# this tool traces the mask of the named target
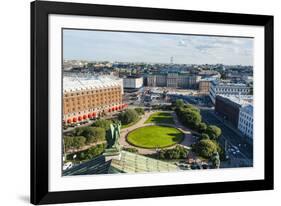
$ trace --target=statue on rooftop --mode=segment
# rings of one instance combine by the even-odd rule
[[[119,141],[120,137],[121,123],[119,122],[115,123],[113,123],[110,125],[110,129],[107,133],[107,147],[105,153],[109,154],[110,153],[115,153],[120,151],[120,146]]]

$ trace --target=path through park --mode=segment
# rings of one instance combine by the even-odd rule
[[[142,154],[152,154],[156,152],[156,150],[154,149],[148,149],[138,148],[131,145],[126,141],[126,137],[128,133],[138,128],[146,126],[156,125],[160,125],[171,126],[179,129],[184,134],[184,138],[182,142],[178,144],[183,146],[190,147],[191,144],[195,143],[196,139],[191,133],[189,129],[183,126],[178,120],[177,115],[173,112],[169,111],[165,111],[171,113],[171,116],[172,114],[174,120],[174,124],[167,124],[161,123],[163,124],[149,123],[145,124],[145,122],[149,117],[151,114],[155,113],[160,111],[153,111],[151,112],[146,112],[139,121],[135,124],[129,127],[122,129],[121,130],[120,140],[120,144],[127,148],[137,148],[139,153]],[[175,147],[175,145],[170,147],[171,148]]]

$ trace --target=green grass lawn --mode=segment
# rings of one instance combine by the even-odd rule
[[[145,124],[150,123],[157,123],[155,124],[159,123],[174,124],[174,121],[172,116],[171,113],[165,112],[156,112],[149,116],[149,117],[145,122]]]
[[[154,148],[163,148],[171,146],[181,142],[184,136],[183,133],[176,128],[172,127],[164,126],[158,126],[154,125],[156,126],[152,126],[142,127],[137,129],[129,133],[127,137],[127,141],[131,144],[138,147],[145,148],[153,149]]]

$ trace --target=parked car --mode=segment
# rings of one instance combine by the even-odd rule
[[[63,170],[66,170],[72,168],[73,165],[72,162],[66,162],[63,166]]]

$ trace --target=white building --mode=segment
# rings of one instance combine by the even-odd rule
[[[246,136],[252,139],[253,137],[253,106],[251,105],[247,105],[245,106],[240,108],[239,116],[238,129]]]
[[[247,95],[250,93],[251,89],[248,85],[239,83],[240,84],[234,83],[230,83],[222,82],[212,81],[210,87],[210,89],[209,96],[213,104],[215,104],[215,100],[217,95],[224,95],[228,96],[233,95]]]
[[[125,89],[138,89],[142,87],[143,85],[143,77],[130,76],[126,76],[128,77],[123,78],[123,85]]]

